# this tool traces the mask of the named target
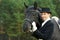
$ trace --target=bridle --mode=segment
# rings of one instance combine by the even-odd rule
[[[33,28],[32,23],[32,22],[36,20],[32,20],[28,18],[25,18],[24,21],[26,21],[30,23],[31,25],[31,30]],[[31,10],[29,11],[35,12],[35,11],[39,13],[39,11],[37,10]]]
[[[24,21],[26,21],[30,23],[31,25],[31,30],[33,28],[32,23],[33,21],[27,18],[25,18]]]

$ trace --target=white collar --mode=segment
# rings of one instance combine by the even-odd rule
[[[42,23],[42,28],[46,22],[52,19],[48,18]]]

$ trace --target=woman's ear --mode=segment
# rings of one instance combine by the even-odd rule
[[[51,16],[51,14],[49,13],[50,18]]]

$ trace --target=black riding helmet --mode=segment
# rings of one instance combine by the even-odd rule
[[[43,9],[39,12],[41,13],[46,12],[51,14],[50,8],[41,8]]]

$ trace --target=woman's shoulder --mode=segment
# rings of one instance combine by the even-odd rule
[[[54,25],[53,21],[51,20],[50,20],[45,24],[48,25]]]

